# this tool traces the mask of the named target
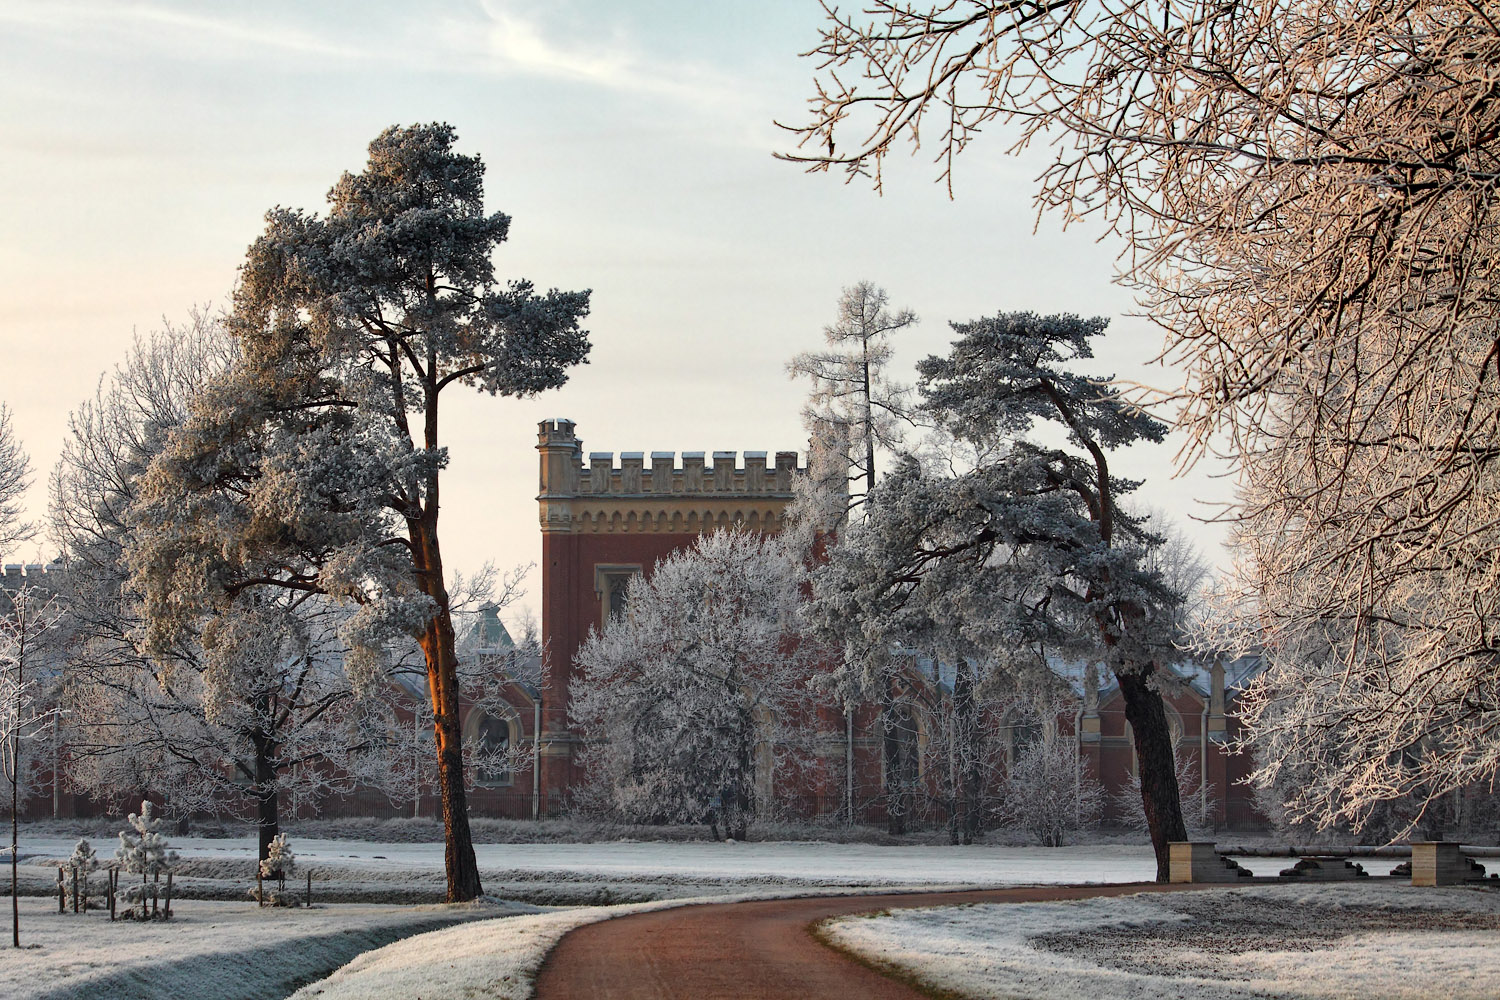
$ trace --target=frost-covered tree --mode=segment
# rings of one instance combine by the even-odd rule
[[[260,861],[260,870],[263,877],[274,877],[284,884],[286,878],[296,874],[297,867],[295,859],[295,853],[290,847],[284,834],[279,834],[273,841],[268,856]]]
[[[909,389],[891,381],[887,373],[892,351],[890,336],[918,322],[911,309],[889,310],[887,291],[865,280],[842,290],[835,321],[824,328],[825,349],[796,355],[786,366],[791,377],[809,379],[813,385],[803,413],[806,424],[822,450],[841,459],[836,472],[847,480],[834,494],[852,510],[860,509],[877,480],[876,462],[877,450],[891,451],[901,443],[909,416],[907,404]]]
[[[1199,639],[1213,583],[1213,575],[1209,564],[1198,547],[1178,522],[1161,510],[1151,509],[1143,513],[1144,523],[1153,536],[1144,564],[1147,569],[1156,572],[1169,589],[1181,598],[1174,606],[1174,642],[1186,646]]]
[[[1213,831],[1221,817],[1216,814],[1216,798],[1213,784],[1204,782],[1198,763],[1188,758],[1179,758],[1176,762],[1176,779],[1183,805],[1184,822],[1190,835],[1201,837]],[[1140,774],[1131,774],[1130,781],[1111,795],[1111,804],[1115,814],[1114,824],[1128,830],[1144,833],[1149,830],[1142,806]]]
[[[24,496],[30,480],[30,466],[28,457],[15,433],[9,408],[0,402],[0,553],[11,551],[14,546],[32,537],[34,533],[34,525],[25,517]]]
[[[278,886],[273,893],[264,893],[257,889],[251,891],[259,903],[269,902],[277,906],[296,905],[295,896],[287,896],[285,884],[288,878],[295,876],[298,868],[295,853],[288,844],[285,834],[279,834],[271,843],[267,856],[259,862],[259,874],[261,879],[275,879]]]
[[[84,910],[88,909],[89,875],[99,867],[99,860],[90,842],[85,838],[80,838],[65,864],[71,873],[75,902],[81,897]]]
[[[890,380],[887,370],[892,354],[891,336],[914,325],[918,319],[910,309],[890,310],[886,291],[865,280],[842,290],[835,321],[824,328],[825,349],[797,354],[786,366],[792,378],[806,377],[813,383],[803,416],[811,437],[809,462],[813,475],[797,482],[798,494],[790,512],[791,522],[810,549],[821,538],[824,545],[847,517],[862,518],[877,478],[877,454],[893,451],[902,442],[909,419],[909,389]],[[835,672],[836,693],[850,719],[862,697],[870,697],[878,704],[883,748],[884,797],[892,833],[902,833],[912,806],[910,782],[903,780],[904,724],[895,704],[900,659],[880,655],[860,669]],[[844,812],[851,823],[854,815],[853,768],[846,775]]]
[[[635,821],[704,823],[742,840],[751,818],[772,805],[755,799],[756,769],[786,764],[806,750],[805,727],[813,721],[806,682],[811,668],[808,646],[796,637],[796,611],[804,569],[776,540],[750,533],[719,531],[660,561],[649,574],[631,580],[626,613],[590,634],[577,655],[580,672],[570,693],[570,719],[588,739],[582,758],[591,785],[612,810]]]
[[[928,724],[926,738],[920,745],[927,781],[918,783],[918,788],[948,820],[950,842],[970,845],[984,832],[993,804],[992,789],[1003,772],[1004,748],[990,725],[991,719],[1002,712],[1007,698],[993,691],[996,680],[1004,680],[987,663],[960,657],[951,666],[951,687],[944,687],[944,669],[938,668],[932,684],[912,685],[911,696],[923,704]]]
[[[152,465],[133,513],[132,584],[142,595],[147,641],[156,650],[168,649],[182,632],[223,606],[257,594],[324,593],[358,608],[340,628],[357,688],[385,674],[391,641],[404,635],[418,640],[426,663],[445,829],[449,899],[470,900],[482,892],[466,814],[457,654],[439,534],[440,478],[448,459],[440,422],[445,391],[462,386],[495,395],[528,396],[563,384],[569,368],[587,358],[587,292],[538,292],[524,279],[498,286],[491,254],[507,236],[509,217],[483,211],[483,164],[454,150],[455,130],[435,124],[387,129],[371,143],[368,166],[334,185],[326,217],[278,207],[245,258],[230,323],[241,355],[228,373],[205,388],[187,421]]]
[[[1097,824],[1104,801],[1104,788],[1080,758],[1077,740],[1059,731],[1054,718],[1039,727],[1042,737],[1026,744],[1014,752],[1003,783],[999,809],[1006,825],[1025,834],[1042,846],[1053,847],[1064,846],[1070,837]],[[1140,813],[1140,796],[1137,788],[1134,794],[1134,811]]]
[[[17,902],[18,825],[20,805],[26,795],[28,779],[38,768],[39,758],[28,747],[50,734],[56,719],[50,672],[56,669],[55,652],[57,633],[63,614],[54,597],[28,584],[13,590],[0,588],[0,770],[8,787],[11,818],[11,895],[13,902],[13,946],[19,948],[19,915]]]
[[[141,906],[140,919],[147,919],[150,894],[148,885],[177,865],[180,859],[178,853],[171,848],[162,830],[163,819],[156,815],[152,802],[146,800],[141,803],[140,813],[130,813],[127,817],[127,826],[119,833],[120,843],[115,855],[116,862],[124,872],[141,875],[141,884],[127,888],[127,900],[139,900]]]
[[[831,8],[815,55],[824,72],[798,155],[813,168],[872,171],[903,136],[935,148],[950,180],[954,156],[984,127],[1013,119],[1020,142],[1055,142],[1038,199],[1071,214],[1093,214],[1131,242],[1122,275],[1167,334],[1166,355],[1185,371],[1180,420],[1196,454],[1222,446],[1241,468],[1239,625],[1272,662],[1251,722],[1277,745],[1266,760],[1308,761],[1321,776],[1296,793],[1298,814],[1348,824],[1379,804],[1491,782],[1500,763],[1490,669],[1497,650],[1494,569],[1500,542],[1493,499],[1500,405],[1497,176],[1500,164],[1500,100],[1493,83],[1500,57],[1500,27],[1487,4],[1468,2],[1369,3],[1356,9],[1326,0],[1262,0],[1230,4],[1021,4],[1000,0],[913,4],[872,0],[861,15]],[[1280,711],[1274,692],[1296,696],[1295,711]],[[1310,641],[1342,660],[1302,655]]]
[[[52,479],[51,526],[68,559],[62,595],[71,610],[64,689],[70,777],[79,787],[100,796],[156,792],[182,810],[235,808],[248,798],[255,816],[262,858],[279,828],[281,801],[290,794],[304,802],[351,788],[356,779],[381,786],[390,768],[381,767],[393,720],[383,686],[357,696],[345,669],[345,647],[337,633],[349,614],[322,595],[248,595],[179,635],[166,649],[148,650],[142,641],[143,613],[139,596],[128,588],[126,556],[137,529],[127,515],[139,498],[144,472],[188,416],[197,389],[229,371],[237,352],[218,315],[198,311],[191,320],[138,340],[125,360],[72,415],[71,431]]]
[[[989,660],[1020,678],[1046,676],[1048,653],[1106,662],[1120,685],[1143,773],[1142,795],[1161,878],[1167,877],[1167,843],[1185,838],[1166,714],[1155,680],[1163,653],[1170,649],[1173,594],[1143,563],[1152,538],[1117,502],[1137,484],[1111,474],[1109,451],[1140,441],[1160,441],[1165,427],[1120,398],[1107,381],[1076,375],[1071,366],[1093,357],[1089,341],[1106,327],[1106,320],[1016,313],[952,325],[960,336],[947,357],[929,357],[918,365],[923,409],[956,438],[1005,443],[971,450],[984,461],[960,474],[906,457],[878,487],[865,525],[853,525],[814,578],[813,619],[819,628],[857,649],[877,649],[893,640],[911,643],[938,636],[959,654]],[[1041,421],[1063,434],[1066,446],[1040,444],[1027,435]]]

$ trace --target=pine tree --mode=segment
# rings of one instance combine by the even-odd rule
[[[162,831],[163,820],[155,815],[152,803],[144,799],[139,813],[132,813],[127,816],[127,827],[119,833],[120,843],[115,855],[116,861],[124,872],[141,874],[141,884],[127,889],[127,900],[139,899],[141,907],[140,918],[145,920],[151,915],[148,911],[149,883],[158,880],[160,876],[176,866],[180,860],[176,851],[171,849]]]
[[[167,651],[179,635],[244,596],[326,594],[355,608],[339,629],[351,652],[345,665],[357,690],[386,676],[393,642],[415,639],[425,659],[443,811],[449,900],[470,900],[482,892],[467,815],[456,638],[439,533],[441,472],[449,462],[440,421],[445,390],[458,387],[504,396],[529,396],[565,383],[569,369],[587,358],[588,292],[537,291],[524,279],[498,285],[491,255],[507,237],[510,219],[484,210],[483,163],[455,151],[456,132],[445,124],[387,129],[371,143],[367,168],[337,181],[326,218],[285,208],[268,212],[266,230],[246,254],[230,322],[241,359],[197,400],[193,415],[152,465],[133,515],[138,526],[131,554],[132,584],[142,594],[146,637],[154,651]]]

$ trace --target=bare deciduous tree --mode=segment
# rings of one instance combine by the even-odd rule
[[[1355,822],[1376,803],[1413,794],[1427,798],[1494,775],[1500,762],[1500,701],[1491,682],[1500,648],[1495,581],[1500,542],[1494,499],[1500,444],[1500,195],[1500,28],[1489,5],[1472,0],[1367,3],[1356,9],[1327,0],[1262,0],[1232,4],[987,0],[918,4],[871,0],[861,15],[832,9],[816,49],[822,74],[795,160],[880,178],[880,163],[902,137],[935,145],[943,177],[951,183],[954,156],[985,127],[1011,122],[1016,147],[1050,141],[1056,154],[1041,179],[1038,201],[1071,217],[1094,214],[1130,242],[1120,273],[1168,335],[1165,356],[1184,370],[1180,417],[1190,459],[1222,444],[1241,472],[1239,623],[1272,658],[1251,716],[1277,748],[1262,759],[1317,760],[1326,778],[1303,787],[1293,813]]]
[[[7,553],[13,546],[32,538],[35,526],[25,517],[24,496],[30,480],[29,460],[14,431],[9,409],[0,402],[0,554]]]
[[[35,586],[23,585],[13,590],[0,590],[0,770],[8,787],[11,818],[11,887],[14,947],[19,948],[19,912],[17,898],[18,831],[19,809],[28,785],[28,776],[37,771],[37,757],[27,753],[27,747],[50,733],[57,712],[49,704],[45,670],[56,665],[47,663],[63,613],[55,599]]]
[[[825,350],[797,354],[786,366],[791,377],[808,377],[814,385],[803,413],[810,433],[827,438],[824,447],[843,461],[838,473],[849,476],[842,493],[849,509],[861,508],[876,480],[876,448],[891,450],[900,444],[909,414],[906,402],[910,389],[891,381],[886,372],[892,353],[890,336],[917,323],[916,315],[909,309],[889,310],[887,292],[866,280],[842,290],[835,322],[824,328]],[[849,490],[848,482],[863,480],[863,490]]]
[[[812,658],[810,646],[795,639],[796,612],[805,571],[777,539],[721,530],[658,562],[649,578],[636,576],[629,585],[627,611],[591,633],[577,655],[582,672],[574,682],[569,716],[586,735],[584,763],[595,793],[610,810],[630,820],[704,823],[742,841],[752,816],[769,816],[773,804],[757,797],[758,782],[774,788],[774,771],[805,755],[816,713],[805,694]]]

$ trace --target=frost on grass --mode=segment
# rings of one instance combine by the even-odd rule
[[[325,979],[306,986],[288,1000],[469,1000],[480,996],[492,1000],[526,1000],[532,996],[535,979],[546,957],[567,932],[584,925],[632,914],[702,903],[721,903],[846,893],[839,892],[768,890],[695,898],[569,909],[441,930],[409,938],[364,954]],[[873,894],[884,890],[866,889]]]
[[[420,906],[340,905],[294,910],[258,908],[253,902],[174,901],[175,918],[169,922],[110,922],[104,914],[58,914],[52,898],[21,899],[27,948],[0,959],[0,996],[10,1000],[141,1000],[169,997],[196,1000],[257,1000],[285,996],[306,982],[327,974],[360,953],[400,938],[459,922],[513,914],[527,909],[513,904]]]
[[[1162,996],[1190,996],[1204,1000],[1252,998],[1489,998],[1500,995],[1500,894],[1460,888],[1436,890],[1397,885],[1269,886],[1064,902],[931,908],[843,919],[825,925],[832,942],[877,963],[897,967],[928,983],[966,996],[1087,997],[1093,1000],[1142,1000]]]
[[[683,904],[678,901],[566,910],[506,920],[503,926],[455,927],[410,938],[363,954],[327,978],[299,990],[290,1000],[396,1000],[417,997],[436,999],[484,996],[504,1000],[524,1000],[531,995],[535,976],[545,956],[568,931],[583,925],[627,914]]]

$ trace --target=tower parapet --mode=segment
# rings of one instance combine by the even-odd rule
[[[648,466],[645,452],[621,452],[617,467],[614,452],[589,452],[585,464],[582,444],[572,420],[550,419],[539,423],[540,481],[540,519],[543,532],[630,531],[698,533],[739,523],[763,531],[779,530],[785,506],[792,500],[794,478],[807,474],[795,451],[778,451],[769,466],[765,451],[714,451],[709,461],[703,452],[682,453],[652,450]]]

